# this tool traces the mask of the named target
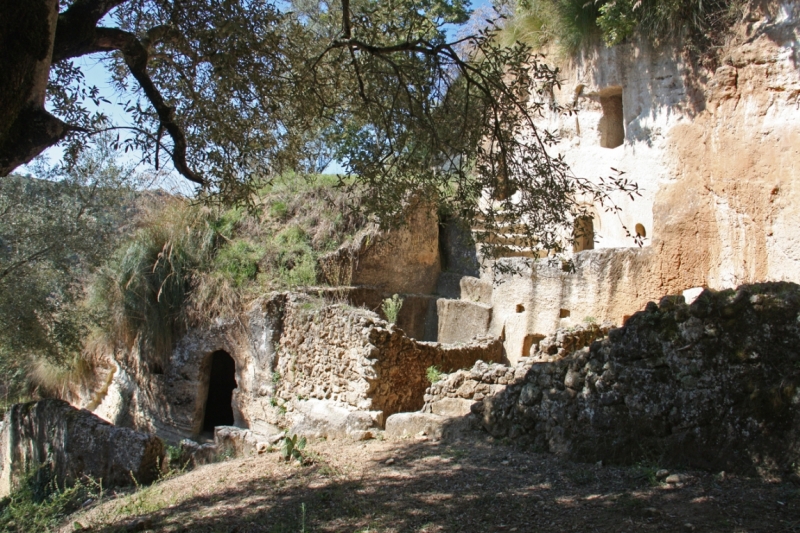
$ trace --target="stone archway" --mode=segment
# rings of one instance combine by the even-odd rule
[[[210,355],[208,389],[204,409],[202,432],[213,432],[216,426],[230,426],[234,424],[232,401],[233,390],[237,388],[235,374],[236,366],[232,357],[225,350],[217,350]]]

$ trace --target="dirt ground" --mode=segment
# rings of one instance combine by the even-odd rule
[[[106,496],[70,518],[62,531],[87,530],[107,533],[119,531],[218,532],[288,532],[299,533],[322,532],[633,532],[650,531],[777,532],[800,531],[800,486],[787,482],[739,477],[720,473],[671,471],[680,477],[678,484],[656,479],[657,464],[622,468],[562,461],[549,454],[538,454],[518,449],[484,438],[453,443],[440,443],[420,438],[398,441],[374,440],[363,442],[310,441],[306,451],[313,464],[283,463],[278,452],[207,465],[186,473],[174,475],[138,491]]]

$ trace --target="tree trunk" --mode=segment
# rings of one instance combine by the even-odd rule
[[[8,175],[14,168],[29,161],[48,147],[54,145],[69,132],[69,127],[44,109],[45,96],[50,68],[58,14],[58,0],[0,0],[0,176]]]

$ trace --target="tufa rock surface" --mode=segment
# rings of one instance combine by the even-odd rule
[[[59,485],[68,485],[85,476],[101,479],[104,487],[149,483],[157,478],[159,465],[164,452],[163,442],[158,438],[129,429],[114,426],[85,410],[79,410],[60,400],[49,399],[12,406],[8,412],[0,434],[0,496],[7,496],[16,484],[29,472],[41,465],[48,464],[53,477]]]

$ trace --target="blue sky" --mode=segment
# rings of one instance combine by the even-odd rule
[[[97,86],[100,91],[100,95],[109,100],[111,104],[101,103],[100,107],[95,107],[93,103],[89,101],[85,103],[91,112],[98,109],[107,115],[116,126],[131,126],[128,115],[123,111],[123,105],[129,100],[135,99],[133,95],[117,93],[110,84],[110,74],[103,64],[104,53],[76,59],[76,64],[82,68],[88,86]],[[484,11],[491,8],[491,0],[473,0],[470,7],[474,11]],[[51,161],[59,159],[63,153],[59,146],[48,150],[44,153]],[[138,162],[140,155],[130,153],[125,157],[131,162]],[[343,170],[340,166],[334,163],[326,171],[331,172],[339,172]],[[449,38],[454,38],[460,28],[456,26],[448,34]],[[124,135],[124,130],[120,133]]]

